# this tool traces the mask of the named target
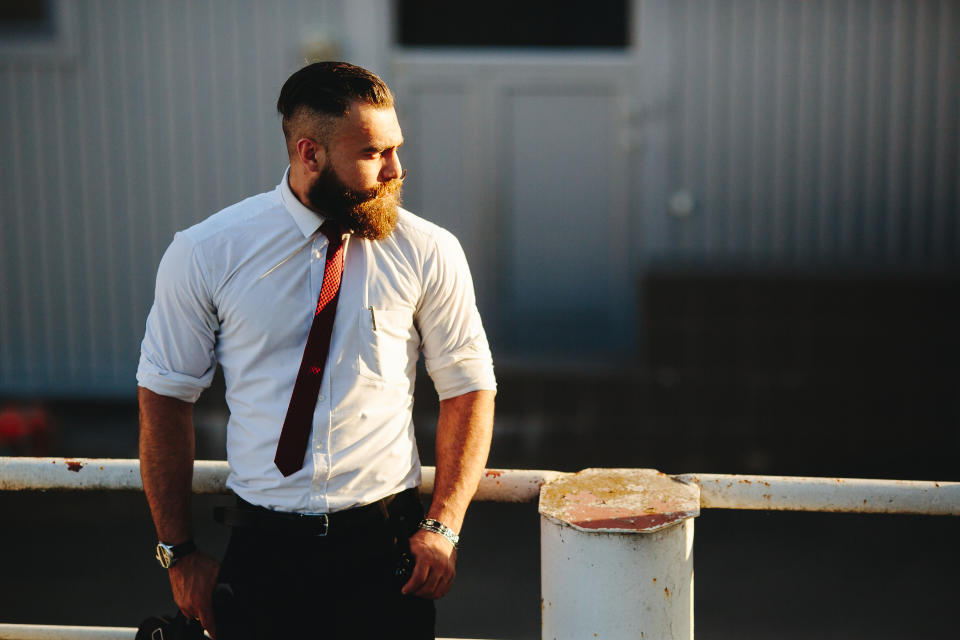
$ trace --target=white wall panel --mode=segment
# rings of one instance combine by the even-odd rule
[[[650,231],[641,260],[710,260],[801,265],[858,263],[861,267],[903,265],[942,266],[960,263],[958,196],[947,183],[956,182],[960,84],[960,20],[957,0],[914,2],[906,0],[722,0],[673,2],[650,0],[641,3],[640,63],[665,60],[674,71],[665,100],[657,83],[640,88],[641,103],[650,100],[644,89],[669,105],[642,125],[670,167],[665,197],[677,190],[691,191],[698,205],[693,215],[656,225],[648,219],[665,213],[645,206],[640,224]],[[663,124],[671,130],[666,143],[653,134]],[[637,183],[655,188],[643,172]]]
[[[406,143],[402,156],[411,172],[405,189],[408,203],[417,212],[449,228],[460,237],[472,266],[480,309],[497,353],[523,356],[583,349],[594,352],[617,348],[632,317],[632,306],[617,303],[632,283],[627,262],[629,240],[626,195],[631,132],[625,129],[629,67],[626,56],[611,55],[563,60],[548,56],[473,56],[463,53],[403,52],[394,70]]]
[[[493,180],[485,178],[486,158],[491,151],[490,122],[494,119],[482,102],[488,97],[481,88],[463,78],[441,74],[429,78],[398,75],[395,81],[399,115],[404,132],[405,143],[401,151],[401,160],[408,174],[404,187],[404,204],[411,211],[448,229],[459,238],[471,268],[479,307],[484,318],[489,318],[487,332],[496,329],[492,321],[499,307],[498,280],[500,274],[498,238],[500,233],[496,212]]]
[[[405,207],[448,229],[460,238],[469,257],[477,257],[480,247],[472,241],[480,213],[471,192],[472,183],[469,179],[472,141],[470,134],[472,121],[468,91],[465,87],[450,83],[443,86],[406,87],[406,92],[399,97],[405,143],[400,152],[401,161],[408,174],[404,186]]]
[[[216,2],[89,0],[74,6],[69,55],[6,55],[0,62],[0,191],[2,195],[0,282],[0,394],[89,395],[131,395],[135,388],[134,372],[157,264],[173,233],[248,195],[274,187],[287,164],[274,101],[284,79],[302,63],[301,46],[307,36],[319,31],[337,34],[337,9],[333,0]]]
[[[650,263],[752,264],[758,266],[957,267],[960,257],[960,0],[636,0],[634,44],[624,53],[403,52],[384,73],[396,82],[411,174],[407,191],[410,207],[458,233],[474,269],[480,303],[500,350],[570,350],[588,346],[559,339],[584,309],[610,326],[603,348],[630,346],[636,279]],[[156,267],[172,233],[249,194],[274,187],[286,163],[274,102],[283,79],[302,63],[304,42],[330,37],[345,52],[385,61],[390,46],[381,43],[389,13],[377,14],[375,44],[363,37],[376,2],[346,5],[346,0],[214,1],[89,0],[70,4],[67,45],[36,55],[0,55],[0,394],[129,394]],[[574,244],[601,256],[591,265],[604,284],[589,287]],[[692,194],[696,206],[688,216],[672,215],[668,198],[683,190]],[[575,241],[581,209],[589,209],[594,223]],[[542,309],[557,319],[544,331]]]
[[[622,168],[618,142],[617,94],[599,85],[588,90],[538,91],[534,88],[510,91],[505,97],[503,162],[505,183],[503,214],[505,238],[508,248],[503,291],[512,322],[510,340],[512,347],[524,351],[554,350],[559,343],[574,349],[594,349],[605,344],[615,324],[610,305],[613,293],[609,286],[619,266],[611,249],[618,230],[613,178]]]

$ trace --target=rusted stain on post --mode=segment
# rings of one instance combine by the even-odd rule
[[[562,477],[543,486],[540,498],[540,514],[583,531],[624,532],[636,533],[660,530],[699,514],[699,490],[697,486],[678,481],[667,475],[652,469],[587,469],[578,473]]]
[[[699,488],[652,469],[589,469],[548,482],[541,490],[541,592],[545,600],[554,604],[543,612],[543,637],[561,640],[578,640],[594,636],[616,638],[652,637],[667,640],[693,640],[693,518],[699,514]]]

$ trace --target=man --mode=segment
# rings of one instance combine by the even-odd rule
[[[389,89],[377,76],[352,64],[314,63],[291,75],[277,100],[291,166],[276,189],[235,204],[176,236],[159,266],[155,302],[148,318],[139,367],[141,474],[160,542],[157,557],[168,569],[174,598],[181,611],[221,638],[330,638],[433,637],[434,600],[445,595],[454,579],[457,535],[486,461],[491,439],[495,385],[489,349],[476,307],[469,271],[459,243],[447,232],[398,207],[403,175],[398,153],[403,140]],[[190,517],[190,483],[194,450],[192,408],[201,391],[209,385],[217,362],[222,366],[231,416],[227,427],[228,487],[236,493],[239,504],[220,515],[234,529],[222,566],[192,545]],[[419,350],[440,397],[434,494],[426,519],[415,493],[421,474],[411,418],[413,383]]]

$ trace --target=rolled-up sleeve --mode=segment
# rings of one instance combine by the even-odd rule
[[[479,390],[495,390],[496,386],[491,353],[476,304],[473,283],[465,255],[459,243],[452,234],[442,231],[424,265],[424,286],[417,316],[417,321],[427,371],[433,381],[439,397],[443,400]]]
[[[193,403],[211,383],[216,366],[215,345],[219,322],[213,305],[199,246],[186,234],[179,232],[161,259],[157,277],[154,303],[147,319],[145,335],[142,344],[137,376],[138,384],[158,394]]]

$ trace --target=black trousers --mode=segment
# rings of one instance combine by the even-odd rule
[[[423,509],[415,493],[406,493],[389,504],[386,515],[347,532],[335,532],[333,525],[329,536],[311,536],[264,530],[254,527],[234,527],[222,565],[214,598],[214,608],[218,640],[345,639],[365,639],[405,638],[423,640],[435,638],[435,607],[433,601],[401,594],[400,589],[405,579],[396,577],[398,555],[407,548],[407,540],[423,517]]]

